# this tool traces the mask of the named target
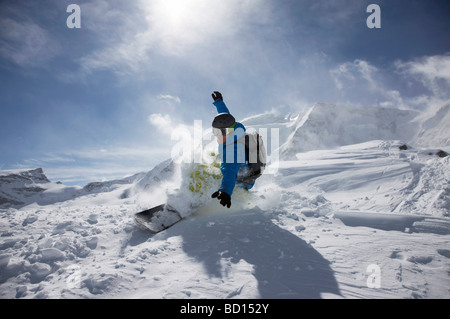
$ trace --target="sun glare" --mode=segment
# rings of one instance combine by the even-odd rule
[[[221,31],[229,29],[227,22],[223,19],[225,14],[229,12],[229,6],[227,6],[220,1],[204,0],[143,0],[142,2],[149,24],[149,30],[152,30],[146,34],[152,42],[158,43],[161,49],[170,54],[179,54],[199,43],[203,42],[213,34],[217,36]]]
[[[157,18],[163,20],[167,28],[171,28],[181,32],[185,31],[186,28],[190,29],[198,23],[199,18],[201,18],[205,12],[208,6],[208,1],[202,0],[164,0],[155,2],[154,10],[155,10],[154,14],[159,16]]]
[[[190,9],[192,5],[192,1],[180,0],[164,0],[159,2],[159,8],[158,13],[161,14],[168,26],[179,29],[187,22]]]

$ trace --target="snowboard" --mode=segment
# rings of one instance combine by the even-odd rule
[[[135,221],[141,226],[146,229],[155,234],[167,229],[182,220],[183,218],[178,211],[169,205],[165,204],[162,204],[135,214]]]

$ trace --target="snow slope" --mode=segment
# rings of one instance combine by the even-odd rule
[[[420,130],[416,138],[416,145],[424,147],[450,147],[450,102],[443,105],[444,106],[431,108],[417,118],[416,121],[420,127]]]
[[[0,298],[351,298],[450,298],[450,158],[435,156],[436,148],[446,149],[445,127],[436,117],[432,126],[429,117],[411,112],[385,109],[373,110],[342,106],[334,116],[328,115],[330,105],[316,105],[305,113],[287,115],[267,113],[242,121],[248,126],[279,129],[281,161],[271,163],[271,174],[264,174],[250,193],[236,190],[231,209],[222,208],[207,192],[194,194],[185,191],[195,165],[177,165],[169,159],[146,173],[139,173],[129,178],[101,183],[92,183],[82,188],[73,188],[48,181],[42,170],[2,171],[0,175],[0,189],[3,200],[0,212]],[[133,221],[133,213],[168,200],[182,206],[204,203],[197,213],[162,233],[152,235],[138,228]],[[398,147],[406,142],[410,148],[402,151]],[[439,140],[441,144],[427,144],[427,140]],[[367,124],[366,131],[354,123]],[[436,136],[426,133],[434,128]],[[438,118],[448,119],[442,112]]]
[[[317,103],[304,114],[298,116],[296,120],[291,124],[293,129],[288,139],[281,147],[281,156],[285,159],[291,159],[298,153],[311,150],[334,148],[340,146],[354,144],[379,139],[390,140],[395,139],[409,141],[415,134],[417,127],[411,122],[418,114],[414,111],[409,111],[385,108],[375,108],[340,105],[333,105]]]

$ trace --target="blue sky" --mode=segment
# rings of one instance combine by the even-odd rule
[[[162,160],[169,158],[174,142],[170,140],[171,128],[193,126],[193,120],[202,120],[206,129],[215,114],[210,94],[214,90],[221,90],[232,113],[238,119],[268,111],[291,112],[305,109],[316,102],[345,103],[375,107],[395,107],[421,110],[449,99],[450,77],[450,5],[447,0],[291,0],[137,0],[131,1],[107,0],[57,0],[23,1],[0,1],[0,169],[9,169],[42,167],[51,180],[82,185],[88,182],[116,178],[150,169]],[[81,29],[68,29],[66,8],[73,2],[81,7]],[[368,5],[374,3],[381,7],[381,29],[369,29],[366,24]]]

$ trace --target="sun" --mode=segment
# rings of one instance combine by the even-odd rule
[[[155,13],[164,23],[167,28],[181,32],[186,28],[190,26],[195,21],[197,13],[201,12],[200,8],[205,1],[201,0],[157,0],[154,6]]]
[[[227,35],[233,34],[233,30],[236,30],[236,24],[234,18],[238,9],[237,5],[231,5],[228,1],[214,0],[141,0],[140,4],[146,18],[147,24],[142,34],[141,38],[156,47],[165,54],[182,55],[195,48],[202,47],[211,42],[212,39]],[[241,0],[229,0],[234,2]]]

